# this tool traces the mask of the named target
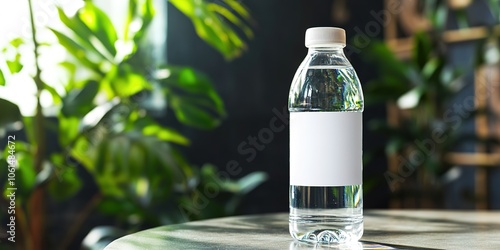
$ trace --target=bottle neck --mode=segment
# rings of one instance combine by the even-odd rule
[[[349,62],[343,51],[344,46],[330,46],[328,47],[309,47],[308,54],[306,58],[309,60],[307,64],[310,66],[350,66]]]
[[[308,54],[319,53],[326,53],[331,54],[337,56],[345,57],[343,48],[345,47],[343,46],[337,46],[333,47],[309,47],[308,50]]]

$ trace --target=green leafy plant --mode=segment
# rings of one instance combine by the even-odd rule
[[[412,53],[410,60],[399,60],[386,44],[379,42],[372,42],[365,54],[367,60],[377,65],[379,77],[366,85],[365,90],[367,104],[387,103],[391,113],[390,121],[378,119],[369,122],[369,129],[385,134],[388,140],[384,148],[371,153],[378,156],[383,152],[391,158],[392,163],[398,165],[398,169],[385,172],[385,178],[395,197],[403,198],[408,197],[424,197],[438,204],[442,200],[440,195],[442,175],[452,167],[447,155],[455,151],[458,144],[465,142],[484,143],[499,143],[497,138],[480,138],[475,134],[468,134],[461,130],[462,124],[490,111],[475,109],[474,104],[474,96],[465,97],[461,103],[454,103],[455,96],[465,85],[461,78],[465,70],[452,65],[448,60],[445,41],[443,39],[446,26],[447,15],[454,13],[460,29],[470,29],[465,11],[470,2],[458,1],[465,6],[451,10],[446,1],[425,1],[424,11],[432,25],[432,30],[415,34]],[[487,60],[485,47],[494,44],[498,53],[498,37],[498,0],[487,2],[495,22],[485,27],[488,31],[486,37],[478,41],[478,51],[475,67],[482,67]]]
[[[58,201],[70,199],[84,184],[77,170],[80,165],[91,175],[99,190],[82,210],[59,245],[63,249],[69,245],[86,219],[95,208],[114,217],[126,230],[137,230],[141,227],[233,214],[241,197],[256,187],[268,177],[263,173],[253,173],[239,180],[220,179],[214,166],[208,164],[199,168],[190,164],[180,152],[179,147],[189,146],[191,140],[166,124],[156,114],[171,110],[180,123],[186,126],[208,130],[217,127],[226,115],[223,102],[206,75],[192,68],[173,65],[154,65],[148,58],[149,47],[142,45],[156,11],[152,0],[129,0],[124,30],[119,31],[108,15],[91,1],[86,1],[83,7],[73,16],[67,15],[62,8],[58,8],[59,18],[65,29],[51,29],[59,44],[41,44],[37,39],[30,0],[33,41],[15,38],[3,52],[15,51],[14,56],[5,60],[9,72],[0,66],[0,85],[8,84],[9,77],[16,74],[24,74],[19,46],[31,42],[35,47],[36,68],[33,79],[37,87],[37,108],[35,117],[22,116],[17,105],[0,98],[0,124],[4,132],[22,124],[27,137],[26,141],[16,140],[17,180],[20,191],[17,196],[16,214],[20,219],[18,236],[25,249],[40,249],[48,245],[44,244],[45,192]],[[170,0],[171,3],[190,18],[199,36],[229,60],[241,54],[246,47],[243,36],[234,28],[239,28],[245,37],[253,37],[248,10],[239,1],[229,0],[219,2]],[[65,71],[67,76],[63,90],[54,88],[44,80],[39,62],[40,49],[46,46],[62,46],[72,57],[58,66],[60,71]],[[209,184],[218,188],[219,195],[202,208],[193,209],[205,187]],[[57,110],[55,117],[46,117],[40,102],[42,93],[49,93]],[[57,133],[56,150],[48,150],[47,130]],[[0,166],[2,186],[7,187],[7,166]],[[1,164],[5,165],[10,152],[6,146]],[[187,215],[182,208],[189,210]]]
[[[462,86],[459,78],[462,74],[461,71],[448,65],[444,53],[434,48],[440,48],[432,41],[430,36],[424,33],[418,33],[414,39],[414,47],[411,58],[408,62],[403,63],[393,55],[392,51],[383,42],[374,42],[367,51],[367,60],[377,63],[380,74],[379,78],[368,83],[365,89],[367,105],[388,102],[401,110],[398,119],[398,124],[391,124],[384,120],[375,119],[369,122],[370,129],[383,133],[389,138],[384,150],[387,155],[404,155],[407,159],[412,151],[417,151],[421,154],[425,154],[423,160],[416,165],[410,166],[414,169],[422,168],[422,170],[431,173],[431,176],[437,176],[448,170],[449,166],[444,159],[445,154],[451,150],[458,139],[456,135],[457,128],[455,122],[451,123],[444,114],[446,113],[450,100]],[[435,136],[436,130],[445,135],[446,140],[433,143],[435,153],[429,154],[418,147],[419,142],[426,139],[432,140]],[[397,183],[394,176],[386,176],[389,184]]]

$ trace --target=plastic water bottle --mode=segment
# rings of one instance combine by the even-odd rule
[[[339,28],[325,27],[307,29],[305,37],[305,44],[309,49],[307,56],[299,67],[293,79],[289,95],[290,127],[290,184],[289,197],[290,205],[289,228],[291,236],[300,241],[323,244],[348,243],[358,241],[363,233],[362,164],[362,115],[364,104],[361,86],[355,71],[344,54],[343,49],[346,44],[345,31]]]

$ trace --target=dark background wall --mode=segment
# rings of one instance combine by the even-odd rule
[[[243,168],[242,173],[234,177],[239,178],[253,171],[266,171],[269,175],[269,180],[245,198],[239,212],[244,213],[254,213],[288,211],[288,188],[289,182],[288,157],[288,125],[283,131],[274,133],[271,141],[258,150],[254,159],[247,160],[251,155],[238,153],[238,146],[244,142],[248,143],[249,137],[257,137],[261,129],[269,128],[270,120],[286,109],[289,87],[295,71],[307,53],[304,43],[304,34],[307,27],[324,26],[339,26],[346,30],[349,44],[355,33],[355,27],[364,30],[369,22],[376,21],[369,11],[383,9],[383,1],[347,1],[350,18],[344,23],[336,23],[332,16],[332,5],[335,1],[321,0],[300,0],[286,1],[272,0],[250,1],[242,1],[250,10],[256,22],[254,39],[248,41],[248,51],[234,61],[229,62],[197,37],[190,21],[176,9],[170,6],[168,10],[168,63],[191,66],[208,74],[225,103],[229,115],[220,127],[213,131],[199,131],[183,127],[181,132],[189,135],[193,142],[191,146],[185,150],[188,159],[195,164],[212,163],[223,169],[230,160],[236,160]],[[388,188],[383,179],[383,172],[387,169],[383,159],[364,166],[365,180],[375,180],[376,186],[365,191],[365,208],[387,208]],[[377,72],[361,60],[363,50],[358,53],[349,53],[348,57],[355,68],[362,83],[368,82]],[[377,146],[383,145],[383,139],[365,130],[364,137],[364,150],[367,151]],[[383,107],[365,107],[364,120],[385,116]],[[382,40],[383,32],[382,25],[378,24],[379,30],[374,36]],[[278,126],[283,123],[277,122]]]

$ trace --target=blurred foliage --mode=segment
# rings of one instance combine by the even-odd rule
[[[372,160],[382,152],[396,160],[398,165],[398,173],[386,172],[385,177],[394,195],[403,197],[412,196],[420,197],[427,196],[438,197],[439,186],[447,180],[442,177],[452,166],[445,156],[456,149],[459,144],[466,142],[483,143],[488,142],[499,143],[495,138],[480,138],[475,134],[469,134],[461,129],[463,124],[473,120],[475,116],[489,111],[475,108],[468,110],[464,98],[457,104],[456,95],[466,86],[465,76],[470,70],[488,63],[497,63],[499,62],[487,62],[488,55],[494,54],[498,55],[500,40],[498,29],[500,23],[499,0],[488,1],[488,7],[495,22],[485,25],[488,31],[486,38],[477,40],[477,61],[469,66],[457,66],[449,60],[449,52],[442,35],[449,27],[450,15],[455,16],[456,26],[460,29],[470,28],[467,11],[472,1],[457,1],[425,0],[422,5],[425,16],[430,20],[431,28],[413,35],[413,45],[410,58],[406,60],[399,59],[386,43],[371,40],[363,55],[366,60],[377,67],[380,76],[365,85],[365,98],[367,105],[387,103],[392,113],[390,119],[375,119],[368,122],[368,128],[384,135],[389,139],[383,149],[377,149],[365,155]],[[423,154],[424,160],[406,165],[417,153]],[[408,176],[401,176],[401,172],[409,173]],[[409,177],[413,181],[406,181]]]
[[[249,25],[253,21],[246,7],[237,0],[224,0],[216,2],[193,0],[168,0],[189,18],[190,18],[195,28],[197,34],[209,44],[215,48],[229,60],[241,54],[242,50],[246,48],[245,42],[237,32],[232,28],[230,24],[234,25],[243,31],[244,35],[250,38],[253,38],[253,32]]]
[[[100,211],[112,215],[127,230],[136,230],[143,227],[225,215],[234,213],[242,197],[267,179],[266,174],[259,172],[253,173],[239,180],[221,179],[216,167],[208,164],[200,168],[191,165],[178,148],[190,145],[190,139],[159,120],[170,109],[180,123],[186,126],[207,130],[217,127],[226,116],[224,104],[208,77],[194,68],[171,65],[154,65],[148,58],[151,48],[142,42],[148,39],[148,29],[156,12],[152,0],[129,0],[124,30],[118,30],[108,15],[91,1],[86,1],[83,7],[73,16],[68,16],[62,9],[58,9],[59,18],[64,25],[64,29],[51,29],[59,44],[41,44],[37,46],[61,46],[73,57],[57,66],[68,75],[63,91],[52,87],[40,78],[40,71],[34,77],[39,92],[49,92],[58,110],[56,120],[45,119],[46,127],[35,121],[44,115],[39,109],[36,117],[23,117],[15,104],[0,98],[0,126],[4,129],[12,129],[14,124],[22,124],[27,135],[28,142],[17,140],[16,145],[18,201],[21,209],[27,210],[26,204],[36,189],[46,190],[54,198],[60,200],[69,199],[85,185],[78,173],[77,166],[82,166],[92,176],[100,191],[95,197]],[[247,22],[252,21],[248,11],[239,1],[227,0],[218,2],[169,0],[172,4],[191,19],[198,35],[228,59],[238,56],[246,48],[240,29],[245,37],[251,38],[253,34]],[[25,74],[21,60],[23,56],[17,48],[29,42],[17,37],[1,52],[11,57],[5,57],[6,68],[0,68],[0,85],[8,84],[7,80],[15,74]],[[37,154],[37,147],[45,147],[46,141],[39,141],[37,134],[39,130],[51,129],[58,135],[57,148],[62,149],[45,156]],[[33,167],[36,160],[43,160],[42,168],[38,171]],[[7,146],[0,160],[5,166],[8,155]],[[0,176],[1,185],[5,187],[7,172]],[[209,199],[204,206],[199,207],[200,199]],[[210,197],[206,198],[207,187],[212,188]],[[7,167],[2,165],[0,171],[7,171]]]
[[[414,47],[410,61],[402,63],[383,42],[373,42],[367,49],[366,56],[367,60],[376,65],[380,74],[379,78],[369,82],[365,88],[365,98],[368,105],[387,102],[392,103],[402,110],[402,118],[397,125],[388,123],[385,119],[376,119],[369,121],[368,125],[370,129],[386,135],[388,139],[384,150],[387,155],[403,154],[404,155],[413,150],[418,150],[416,142],[429,138],[433,139],[435,131],[441,131],[447,138],[444,143],[435,143],[435,154],[426,155],[421,165],[433,175],[438,175],[447,170],[448,166],[444,160],[444,154],[452,148],[456,141],[456,128],[454,123],[450,123],[443,115],[454,95],[464,86],[460,77],[464,72],[448,65],[444,53],[435,48],[441,47],[426,33],[419,33],[414,36]]]

